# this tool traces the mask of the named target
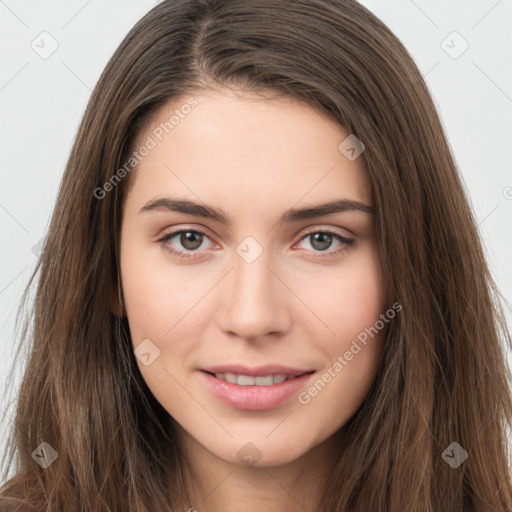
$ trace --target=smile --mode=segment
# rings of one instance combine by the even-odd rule
[[[264,375],[249,375],[241,373],[223,372],[212,372],[204,370],[198,372],[210,393],[222,403],[231,408],[250,411],[260,411],[272,409],[285,404],[305,387],[315,371],[285,374],[281,373],[272,373]]]
[[[296,378],[299,375],[290,375],[278,374],[263,376],[254,376],[230,373],[216,373],[211,375],[213,375],[217,378],[233,384],[236,384],[242,386],[269,386],[282,383],[282,382]]]

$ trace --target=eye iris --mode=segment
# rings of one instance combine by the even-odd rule
[[[309,236],[312,236],[312,245],[315,249],[320,250],[324,250],[328,248],[331,244],[332,240],[332,235],[331,235],[327,233],[316,233],[312,235]],[[320,238],[320,247],[314,245],[319,241],[318,238]]]
[[[194,250],[201,246],[203,236],[201,233],[191,232],[183,232],[180,237],[180,244],[188,250]],[[192,241],[192,247],[187,244]],[[199,239],[194,240],[195,236]]]

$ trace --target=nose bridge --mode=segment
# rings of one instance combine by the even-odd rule
[[[267,250],[253,239],[246,239],[237,247],[233,262],[233,268],[225,285],[229,288],[224,290],[226,300],[222,301],[225,309],[221,312],[223,330],[234,332],[245,338],[255,338],[266,333],[280,330],[284,328],[286,315],[283,309],[284,305],[280,299],[282,291],[275,289],[280,285],[279,281],[268,267],[273,268],[271,251]]]
[[[235,248],[236,254],[233,254],[233,284],[236,290],[235,293],[245,295],[243,290],[247,290],[249,295],[261,296],[265,286],[269,286],[272,274],[267,267],[273,265],[271,255],[268,238],[263,241],[263,235],[247,236],[244,237],[241,241]]]
[[[235,256],[233,274],[233,292],[236,303],[240,309],[249,309],[245,313],[250,313],[251,309],[258,308],[270,302],[271,291],[274,287],[273,279],[273,275],[269,268],[272,264],[269,250],[265,250],[262,246],[253,240],[249,240],[241,243],[237,248],[237,255]]]
[[[271,264],[269,256],[270,251],[263,250],[259,255],[255,254],[255,248],[250,246],[248,252],[241,255],[242,252],[247,249],[247,244],[241,244],[237,249],[237,255],[234,262],[233,277],[235,292],[239,297],[245,296],[251,300],[260,298],[264,298],[265,291],[272,287],[271,280],[272,274],[268,268]]]

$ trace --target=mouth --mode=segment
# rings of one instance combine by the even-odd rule
[[[224,372],[226,373],[220,372],[217,373],[205,371],[205,372],[214,377],[229,383],[241,386],[264,386],[262,387],[270,386],[294,379],[307,373],[311,373],[313,372],[304,372],[290,375],[282,374],[272,374],[261,376],[257,376]]]
[[[256,369],[250,369],[246,367],[220,367],[200,370],[199,374],[212,395],[225,405],[235,409],[250,411],[262,411],[272,409],[287,403],[305,387],[315,373],[315,370],[304,370],[279,367],[268,367]],[[218,371],[220,370],[232,370],[230,371]]]

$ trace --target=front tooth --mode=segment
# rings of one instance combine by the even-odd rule
[[[253,376],[239,375],[238,374],[236,383],[239,385],[245,386],[254,385],[255,383],[255,379]]]
[[[227,381],[227,382],[244,386],[270,386],[274,384],[278,384],[295,377],[290,375],[290,376],[279,374],[275,375],[261,376],[256,377],[244,375],[239,375],[231,373],[216,373],[215,376],[219,379]]]
[[[255,385],[262,386],[268,386],[273,385],[274,381],[272,375],[268,375],[270,376],[261,376],[255,377],[254,382],[255,380]]]

